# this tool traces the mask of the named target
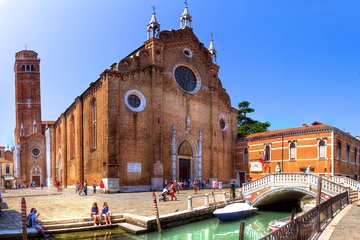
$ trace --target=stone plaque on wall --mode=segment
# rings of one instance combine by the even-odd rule
[[[141,173],[141,163],[132,162],[128,162],[130,163],[127,163],[127,172],[130,173]]]
[[[155,163],[154,164],[154,176],[155,178],[159,177],[163,177],[163,164],[158,161]]]
[[[261,162],[257,161],[252,161],[254,162],[250,162],[250,172],[262,172],[262,166]]]

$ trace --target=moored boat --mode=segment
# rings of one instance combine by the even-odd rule
[[[276,230],[287,224],[290,220],[290,217],[285,217],[287,218],[277,219],[279,220],[274,220],[269,223],[268,228],[271,232]]]
[[[221,221],[226,221],[238,219],[247,217],[254,214],[258,211],[258,209],[246,203],[233,203],[235,204],[230,204],[221,209],[217,209],[212,213]]]

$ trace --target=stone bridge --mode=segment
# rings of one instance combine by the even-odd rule
[[[317,197],[317,185],[320,177],[312,174],[298,173],[272,173],[264,176],[254,181],[243,184],[243,195],[245,199],[250,201],[253,206],[262,206],[274,204],[285,204],[297,202],[307,195],[314,197]],[[333,177],[332,180],[324,178],[322,180],[321,201],[324,201],[338,194],[346,191],[350,188],[354,188],[356,181],[342,177]]]

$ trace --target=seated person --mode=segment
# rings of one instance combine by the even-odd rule
[[[92,217],[94,222],[94,226],[100,225],[101,224],[99,215],[99,211],[98,206],[96,202],[94,202],[91,209],[91,217]]]
[[[105,219],[106,225],[111,224],[112,224],[111,219],[111,211],[109,211],[109,207],[107,202],[104,202],[103,205],[102,213],[102,217]]]
[[[36,208],[32,208],[28,217],[30,218],[30,225],[32,225],[27,227],[34,227],[36,230],[38,234],[39,238],[48,238],[49,236],[49,235],[44,233],[44,230],[41,225],[41,221],[38,218],[38,217],[40,214],[38,213]]]

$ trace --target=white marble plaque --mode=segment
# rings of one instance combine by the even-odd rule
[[[250,162],[250,171],[253,172],[262,172],[262,164],[258,161],[253,161],[255,162]]]
[[[127,163],[127,172],[130,173],[141,173],[141,163],[132,162],[128,162],[130,163]]]

